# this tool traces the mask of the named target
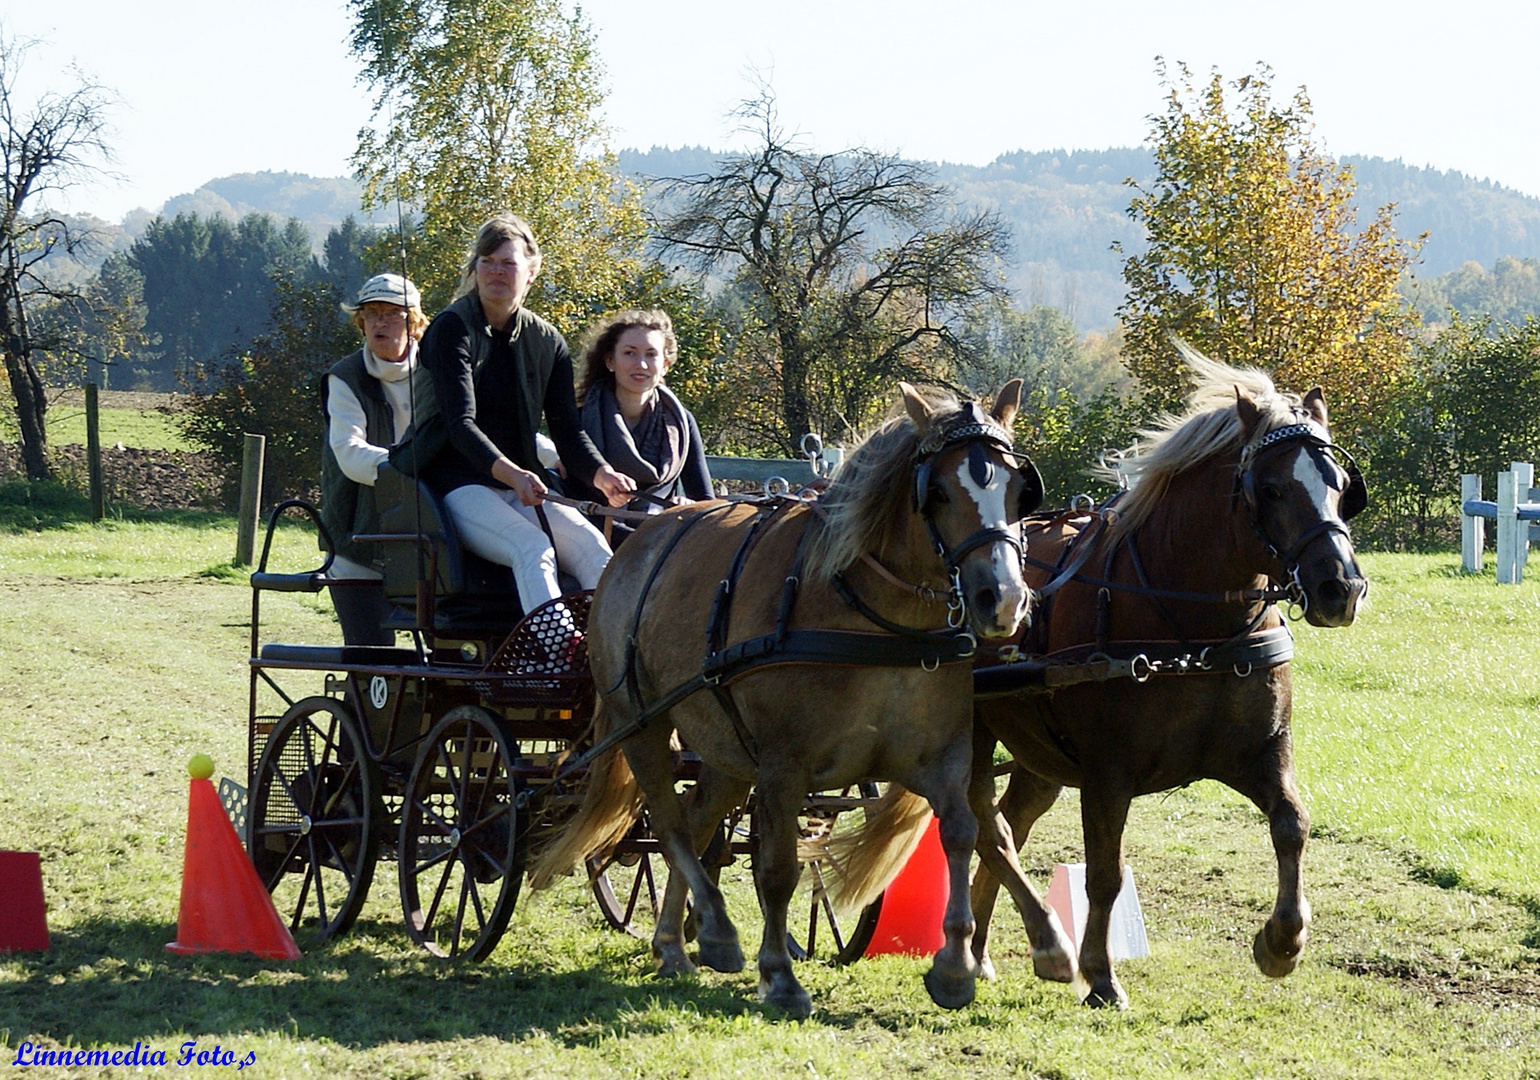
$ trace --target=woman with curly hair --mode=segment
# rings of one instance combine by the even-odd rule
[[[712,484],[697,420],[663,382],[677,357],[678,346],[670,317],[661,310],[629,310],[611,314],[590,330],[579,366],[578,389],[582,429],[612,468],[634,481],[638,495],[629,502],[630,508],[655,513],[670,505],[713,498]],[[606,519],[612,543],[618,543],[632,528],[614,519]]]

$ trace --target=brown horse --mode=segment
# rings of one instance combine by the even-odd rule
[[[692,894],[700,962],[719,971],[739,971],[744,963],[736,931],[700,855],[724,815],[755,792],[760,841],[753,868],[765,927],[758,957],[760,997],[795,1017],[809,1016],[812,1000],[795,977],[787,947],[787,909],[800,873],[797,819],[808,793],[877,778],[898,781],[927,798],[939,818],[954,891],[945,916],[946,940],[925,980],[932,997],[945,1007],[971,1002],[978,968],[969,946],[973,925],[965,890],[977,830],[969,804],[972,637],[1014,633],[1027,615],[1030,593],[1023,585],[1014,522],[1042,497],[1036,470],[1013,456],[1009,430],[1018,409],[1020,382],[1001,390],[991,412],[901,384],[905,413],[882,426],[849,454],[817,504],[795,501],[774,512],[746,503],[687,507],[644,524],[619,551],[598,585],[588,623],[588,651],[600,703],[596,732],[620,732],[624,763],[611,754],[595,759],[583,805],[531,874],[537,887],[617,842],[640,812],[639,785],[671,871],[651,948],[664,976],[695,970],[683,947],[686,891]],[[673,730],[704,764],[687,808],[677,794],[671,736]]]
[[[1330,443],[1325,402],[1319,388],[1301,398],[1279,392],[1262,372],[1225,367],[1184,350],[1200,381],[1185,415],[1160,426],[1119,467],[1133,488],[1100,515],[1047,517],[1026,522],[1028,580],[1049,595],[1021,648],[1059,678],[1013,692],[1011,665],[978,671],[973,803],[981,828],[981,860],[971,897],[978,925],[973,948],[988,978],[987,929],[1000,882],[1005,882],[1026,922],[1038,975],[1069,982],[1077,973],[1062,926],[1022,874],[1015,853],[1065,785],[1081,789],[1089,913],[1078,961],[1091,1005],[1127,1006],[1107,949],[1109,917],[1123,879],[1122,835],[1131,798],[1212,777],[1249,797],[1267,816],[1278,863],[1279,887],[1274,909],[1254,942],[1254,958],[1265,975],[1280,977],[1293,971],[1306,938],[1311,911],[1302,893],[1301,858],[1309,821],[1296,789],[1290,734],[1290,641],[1271,599],[1286,598],[1315,626],[1350,625],[1367,591],[1345,524],[1367,498],[1355,466]],[[1006,795],[995,809],[993,753],[998,739],[1015,761]]]

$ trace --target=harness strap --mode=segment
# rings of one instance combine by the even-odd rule
[[[1279,667],[1293,658],[1293,637],[1286,624],[1266,630],[1247,633],[1238,638],[1213,642],[1119,641],[1103,651],[1088,643],[1020,661],[977,668],[973,672],[975,697],[986,700],[1020,693],[1045,692],[1084,682],[1128,678],[1143,682],[1152,675],[1175,675],[1251,671]]]

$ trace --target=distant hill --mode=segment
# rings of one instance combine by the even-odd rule
[[[393,223],[396,215],[380,211],[368,216],[361,211],[361,187],[352,177],[318,178],[290,172],[258,172],[231,175],[210,181],[192,192],[176,196],[165,203],[160,213],[168,218],[180,213],[196,213],[204,217],[218,214],[236,221],[254,211],[268,213],[281,219],[296,218],[307,224],[318,254],[327,232],[350,215],[360,220],[380,224]]]
[[[1012,227],[1016,247],[1008,281],[1022,302],[1055,305],[1070,314],[1082,331],[1110,326],[1123,293],[1119,257],[1110,250],[1116,240],[1132,253],[1143,240],[1125,212],[1131,197],[1126,178],[1147,182],[1154,173],[1152,154],[1142,147],[1093,151],[1010,152],[983,166],[933,164],[936,179],[956,190],[959,205],[997,210]],[[1429,232],[1415,276],[1426,281],[1474,262],[1491,269],[1501,257],[1540,258],[1540,199],[1456,172],[1419,168],[1400,161],[1347,156],[1358,182],[1358,205],[1370,211],[1387,201],[1398,204],[1397,231],[1407,239]],[[308,226],[317,252],[328,230],[351,213],[361,219],[358,184],[348,177],[320,178],[288,172],[258,172],[223,177],[167,201],[160,213],[221,214],[235,219],[255,211],[300,219]],[[709,172],[721,155],[704,147],[620,151],[621,172],[634,177],[682,176]],[[148,218],[138,211],[108,241],[117,249],[140,233]],[[373,220],[384,225],[394,220],[394,213],[379,213]]]
[[[1120,259],[1110,248],[1118,240],[1129,253],[1139,250],[1144,240],[1125,212],[1131,197],[1126,178],[1147,184],[1154,176],[1153,155],[1142,147],[1096,151],[1014,152],[981,167],[942,163],[934,166],[936,178],[956,190],[961,204],[995,209],[1011,224],[1017,241],[1010,284],[1024,303],[1047,303],[1067,311],[1083,330],[1107,327],[1124,292]],[[1426,279],[1453,271],[1472,261],[1491,268],[1500,257],[1540,257],[1540,199],[1455,172],[1418,168],[1399,161],[1349,156],[1357,183],[1357,205],[1371,213],[1385,202],[1397,203],[1397,233],[1409,239],[1428,232],[1415,276]],[[650,149],[619,154],[622,171],[635,176],[682,176],[710,171],[719,155],[704,148]]]

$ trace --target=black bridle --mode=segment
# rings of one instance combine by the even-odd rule
[[[1325,428],[1311,420],[1306,419],[1273,430],[1244,447],[1237,467],[1235,493],[1246,505],[1249,522],[1268,553],[1282,565],[1286,580],[1298,585],[1298,560],[1308,547],[1323,537],[1340,536],[1350,541],[1351,534],[1346,522],[1363,510],[1367,504],[1367,489],[1358,465],[1349,452],[1333,443]],[[1263,521],[1260,501],[1257,497],[1255,471],[1259,462],[1298,444],[1303,444],[1303,452],[1311,456],[1328,486],[1341,491],[1337,516],[1324,519],[1305,531],[1286,547],[1274,538]],[[1347,476],[1346,483],[1339,483],[1333,464]]]
[[[998,450],[1013,464],[1023,483],[1016,508],[1018,520],[1037,509],[1043,499],[1043,483],[1040,474],[1030,459],[1017,457],[1011,435],[1005,428],[988,417],[976,403],[969,403],[947,423],[935,425],[919,443],[914,470],[914,507],[925,522],[935,550],[945,566],[950,579],[958,574],[962,559],[977,548],[1002,543],[1012,546],[1019,560],[1026,554],[1020,536],[1010,530],[988,524],[949,548],[934,518],[934,459],[946,451],[962,445],[968,445],[968,467],[975,483],[982,489],[992,483],[994,466],[986,452],[987,446]]]

